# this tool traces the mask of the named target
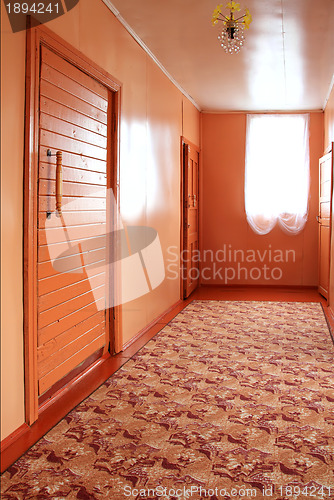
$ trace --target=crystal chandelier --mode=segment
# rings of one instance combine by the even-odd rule
[[[215,26],[219,21],[223,21],[224,27],[221,33],[218,37],[220,43],[226,52],[231,54],[239,52],[243,45],[245,38],[244,33],[244,29],[248,29],[250,24],[252,21],[252,17],[247,7],[245,10],[245,14],[239,17],[235,17],[235,12],[240,12],[240,4],[232,1],[226,5],[226,9],[230,10],[230,16],[222,14],[222,4],[218,5],[213,12],[212,23]]]

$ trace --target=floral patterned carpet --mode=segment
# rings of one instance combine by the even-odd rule
[[[269,499],[334,499],[334,347],[319,303],[235,302],[195,301],[190,304],[113,376],[74,410],[2,475],[1,499],[123,499],[127,498],[166,499],[241,499],[246,498]]]

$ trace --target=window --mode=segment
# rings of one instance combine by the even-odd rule
[[[309,188],[309,114],[257,115],[247,115],[245,178],[245,207],[248,222],[255,232],[262,235],[270,232],[277,223],[288,233],[295,234],[302,230],[307,220]]]

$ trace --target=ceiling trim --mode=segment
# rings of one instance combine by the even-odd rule
[[[178,83],[170,74],[146,45],[125,20],[120,13],[115,7],[110,0],[101,0],[107,7],[115,16],[128,32],[136,41],[160,69],[167,77],[178,89],[198,110],[198,111],[202,111],[198,104],[194,100]]]
[[[217,114],[221,115],[232,114],[241,114],[245,115],[250,114],[300,114],[319,113],[323,113],[325,109],[315,109],[303,110],[297,109],[295,110],[226,110],[220,111],[202,110],[202,114]]]

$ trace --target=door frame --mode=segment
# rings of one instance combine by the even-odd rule
[[[25,118],[24,173],[23,278],[24,344],[25,408],[25,421],[30,425],[38,419],[39,411],[38,398],[37,359],[37,272],[36,268],[37,258],[37,226],[33,223],[37,220],[38,202],[38,182],[39,120],[39,77],[41,58],[41,46],[47,47],[59,56],[102,84],[111,92],[112,100],[111,132],[108,138],[108,163],[110,170],[110,180],[107,187],[113,189],[117,207],[119,212],[120,175],[119,170],[119,145],[121,86],[119,82],[80,52],[43,25],[35,27],[30,27],[28,17],[28,26],[26,32],[26,93]],[[109,331],[113,331],[113,338],[109,339],[113,351],[118,353],[122,348],[121,329],[121,306],[109,309]],[[106,354],[109,358],[114,352]],[[88,369],[93,369],[91,364]]]
[[[180,179],[181,179],[180,186],[180,199],[181,211],[180,240],[180,297],[183,301],[187,285],[186,280],[182,278],[184,274],[183,272],[184,266],[182,265],[182,261],[181,257],[183,252],[185,249],[185,215],[186,205],[187,201],[185,197],[185,176],[184,147],[188,146],[194,149],[198,154],[199,161],[198,164],[198,230],[199,242],[200,240],[200,201],[201,197],[200,192],[201,191],[200,186],[200,148],[196,145],[183,136],[181,136],[180,153],[181,172]],[[201,267],[199,262],[199,264],[199,270]],[[199,251],[200,249],[200,243],[199,245]],[[200,279],[199,282],[200,285]]]
[[[332,168],[331,173],[331,189],[330,194],[331,192],[330,215],[330,249],[329,276],[329,280],[328,295],[327,304],[332,312],[334,303],[334,294],[332,297],[331,277],[334,273],[334,262],[331,258],[332,254],[332,247],[334,247],[334,234],[333,230],[334,214],[334,140],[327,149],[331,150],[332,157],[331,164]]]

